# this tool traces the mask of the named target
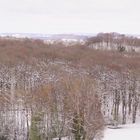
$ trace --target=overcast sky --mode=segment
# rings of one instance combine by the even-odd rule
[[[33,33],[86,33],[109,32],[115,32],[135,34],[140,34],[140,0],[0,0],[0,33],[4,32]]]

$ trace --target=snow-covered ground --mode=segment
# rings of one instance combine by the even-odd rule
[[[131,124],[123,126],[118,129],[111,129],[107,128],[105,131],[104,137],[103,140],[140,140],[140,123],[136,124]]]

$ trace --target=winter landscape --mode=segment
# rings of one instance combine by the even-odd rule
[[[76,0],[21,0],[0,0],[0,94],[0,140],[140,140],[140,33],[139,0]]]

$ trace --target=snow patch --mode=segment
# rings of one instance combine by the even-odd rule
[[[140,138],[140,123],[136,124],[130,124],[122,126],[120,129],[112,129],[106,128],[105,133],[103,140],[133,140],[131,139],[135,140],[139,140]]]

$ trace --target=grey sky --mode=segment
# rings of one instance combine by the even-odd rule
[[[7,32],[40,33],[86,33],[109,32],[113,32],[111,31],[125,33],[140,34],[140,10],[139,6],[140,4],[140,0],[0,0],[0,32]]]

